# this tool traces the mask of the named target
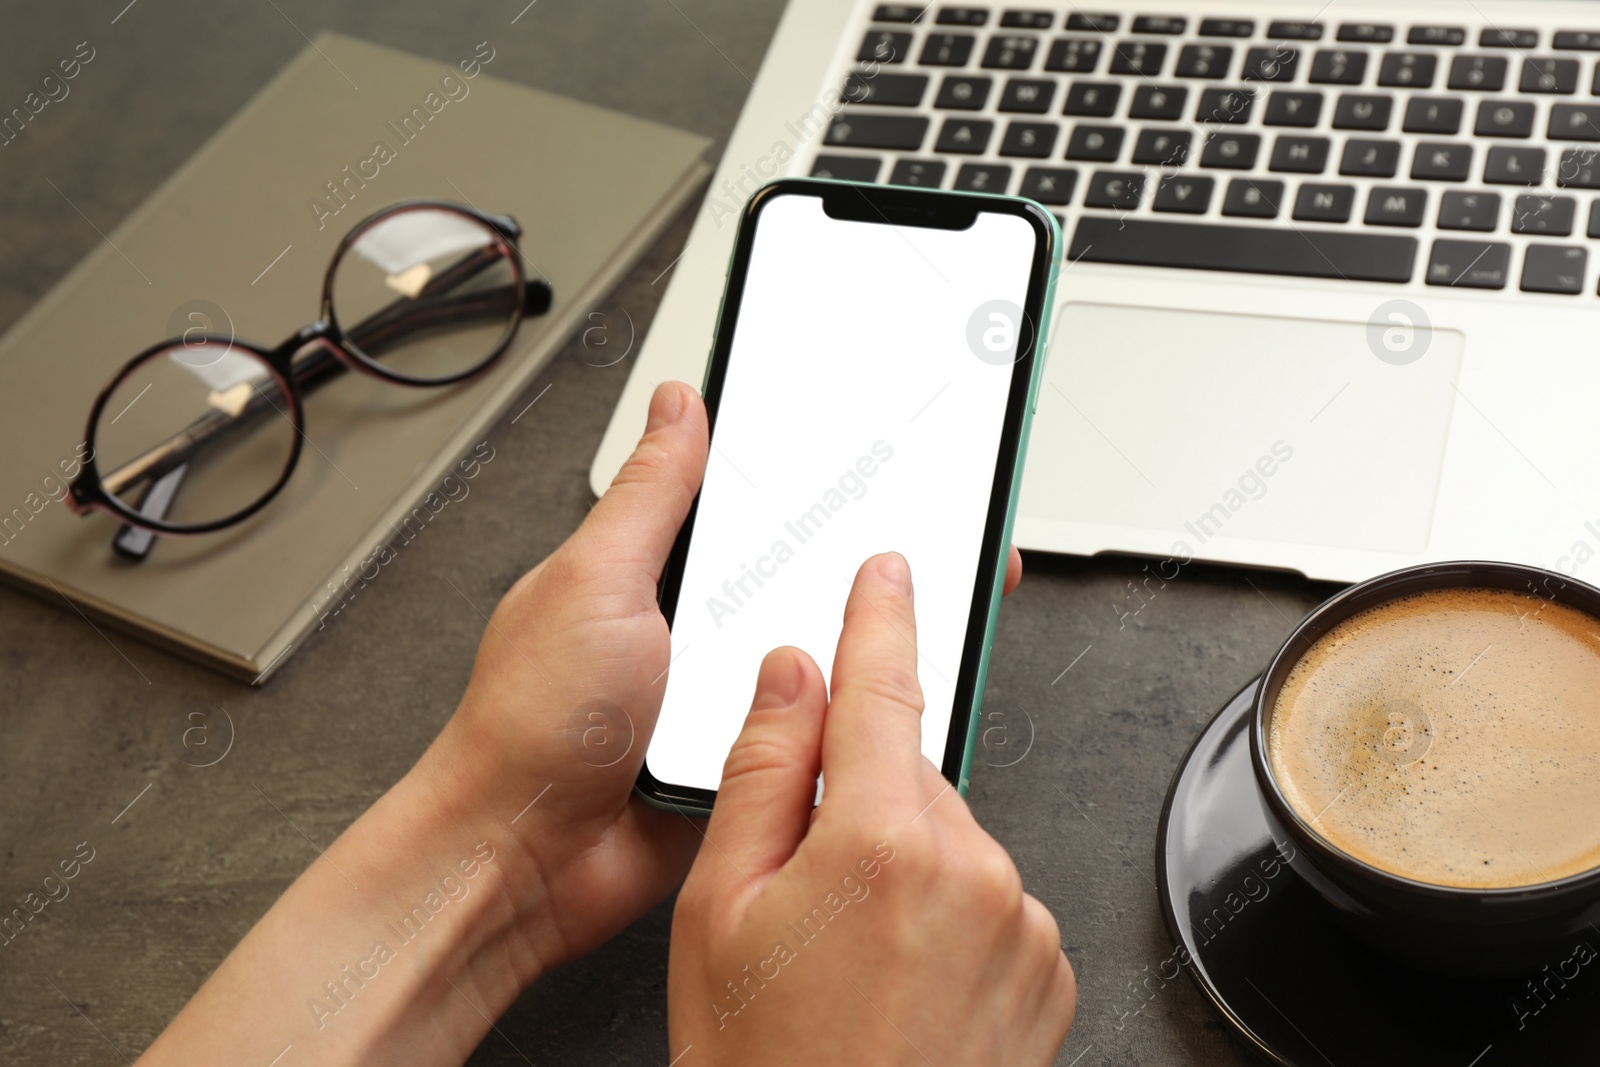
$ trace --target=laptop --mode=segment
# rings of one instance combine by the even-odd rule
[[[1030,196],[1060,216],[1066,247],[1042,392],[1030,442],[1014,540],[1024,549],[1087,555],[1114,551],[1157,558],[1164,578],[1190,559],[1294,570],[1316,579],[1356,581],[1397,567],[1444,559],[1493,557],[1600,578],[1600,445],[1589,428],[1600,388],[1600,4],[1589,0],[1412,0],[1406,3],[1179,0],[907,5],[848,0],[791,0],[593,465],[592,488],[603,492],[639,434],[650,390],[665,378],[701,383],[737,217],[744,200],[767,179],[796,174]],[[871,263],[838,263],[839,284],[871,284]]]

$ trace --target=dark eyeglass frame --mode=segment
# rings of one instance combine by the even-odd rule
[[[148,550],[150,535],[183,536],[214,532],[244,522],[272,501],[292,476],[303,449],[305,394],[351,369],[405,387],[442,387],[481,375],[506,353],[523,319],[548,311],[553,293],[546,281],[526,279],[518,246],[523,228],[510,216],[488,214],[457,203],[423,199],[394,204],[362,220],[339,242],[324,277],[320,317],[272,348],[250,341],[206,333],[170,338],[135,355],[100,392],[90,410],[84,437],[89,455],[65,496],[69,509],[83,516],[103,509],[144,534],[128,544],[121,534],[115,542],[120,553],[142,559]],[[277,409],[295,428],[290,454],[277,481],[257,501],[227,517],[202,523],[171,523],[129,506],[113,494],[141,479],[150,481],[143,509],[163,511],[176,487],[174,475],[186,468],[188,456],[241,421],[236,417],[192,441],[184,439],[197,432],[194,425],[110,474],[125,476],[109,489],[100,473],[95,439],[102,414],[118,387],[147,362],[167,352],[204,344],[240,349],[260,359],[271,370],[273,383],[289,410]],[[364,350],[392,337],[401,337],[472,313],[472,295],[433,309],[400,307],[398,302],[345,330],[332,307],[334,277],[346,253],[363,234],[398,215],[419,210],[443,211],[460,215],[486,226],[497,240],[431,279],[419,295],[443,280],[452,285],[503,257],[513,273],[513,307],[520,309],[490,353],[472,367],[444,377],[424,379],[386,366]],[[256,388],[249,404],[276,404],[268,390]],[[424,319],[419,323],[405,321],[402,312]],[[317,350],[297,362],[296,358],[309,347]],[[474,266],[474,257],[487,257]]]

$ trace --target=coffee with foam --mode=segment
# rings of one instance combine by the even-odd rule
[[[1508,590],[1472,588],[1433,591],[1400,598],[1350,617],[1317,640],[1288,675],[1273,704],[1266,731],[1269,764],[1287,802],[1324,840],[1359,860],[1396,875],[1438,885],[1479,888],[1514,887],[1546,882],[1600,867],[1600,620],[1565,605]]]

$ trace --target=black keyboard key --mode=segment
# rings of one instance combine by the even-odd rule
[[[1170,175],[1160,179],[1152,204],[1152,210],[1160,212],[1203,214],[1208,210],[1215,186],[1214,179],[1188,175]]]
[[[1436,75],[1437,58],[1434,54],[1390,52],[1383,57],[1378,76],[1378,85],[1386,87],[1431,88]]]
[[[1558,50],[1593,51],[1600,51],[1600,32],[1590,31],[1557,31],[1553,36],[1552,47]]]
[[[1204,167],[1245,170],[1253,168],[1260,149],[1261,139],[1259,135],[1228,132],[1217,132],[1209,134],[1201,155],[1200,165]]]
[[[1519,91],[1526,93],[1571,94],[1576,91],[1579,75],[1579,61],[1575,59],[1532,57],[1524,60],[1519,81]]]
[[[1418,97],[1409,98],[1402,124],[1403,131],[1409,133],[1453,134],[1459,131],[1464,112],[1464,102],[1459,99],[1444,97]]]
[[[1369,57],[1365,51],[1334,49],[1318,50],[1313,60],[1309,77],[1310,83],[1359,85],[1363,81]]]
[[[962,165],[958,171],[952,188],[959,191],[979,192],[1004,194],[1009,184],[1012,168],[1004,165],[984,164],[969,164]]]
[[[932,33],[927,36],[918,58],[919,64],[923,66],[947,66],[954,67],[965,66],[971,57],[977,37],[970,34],[944,33]]]
[[[1095,71],[1102,49],[1100,40],[1077,38],[1059,38],[1053,42],[1046,58],[1045,69],[1054,72],[1089,73]]]
[[[886,64],[902,63],[911,49],[912,33],[877,30],[871,30],[866,35],[856,57],[858,61],[873,61]]]
[[[1373,187],[1369,194],[1364,219],[1365,224],[1382,226],[1419,227],[1424,220],[1427,198],[1426,191],[1417,188]]]
[[[1109,117],[1115,113],[1120,98],[1121,86],[1114,83],[1075,82],[1069,87],[1062,114],[1098,117]]]
[[[1270,170],[1279,172],[1321,174],[1326,168],[1330,147],[1329,139],[1321,137],[1301,137],[1284,135],[1278,137],[1274,145],[1269,165]]]
[[[1085,14],[1076,12],[1067,15],[1066,26],[1067,30],[1107,33],[1115,32],[1119,25],[1119,16],[1112,14]]]
[[[1134,19],[1132,26],[1132,33],[1160,35],[1182,35],[1187,27],[1187,20],[1181,17],[1159,16],[1139,16]]]
[[[949,118],[944,121],[935,145],[935,151],[954,154],[982,154],[986,149],[996,123],[985,120]]]
[[[1069,203],[1076,184],[1077,170],[1070,168],[1030,167],[1025,173],[1017,195],[1048,205],[1065,205]]]
[[[1500,194],[1484,192],[1450,191],[1444,193],[1436,225],[1441,229],[1492,232],[1497,228],[1501,202]]]
[[[991,69],[1026,70],[1031,69],[1037,53],[1040,38],[1032,35],[997,35],[990,38],[985,50],[982,66]]]
[[[1087,217],[1078,221],[1067,256],[1070,260],[1367,281],[1409,282],[1419,244],[1414,237],[1383,233],[1298,231],[1290,228],[1260,227],[1146,219]]]
[[[1453,58],[1447,84],[1450,89],[1495,92],[1503,88],[1508,73],[1508,59],[1503,56],[1461,55]]]
[[[1562,188],[1600,189],[1600,160],[1595,149],[1583,149],[1570,149],[1563,152],[1555,183]]]
[[[1284,195],[1284,183],[1276,181],[1260,181],[1244,178],[1231,179],[1224,201],[1222,211],[1223,215],[1256,218],[1276,218]]]
[[[881,167],[881,161],[875,157],[861,156],[819,155],[814,162],[810,175],[811,177],[868,183],[875,182]]]
[[[1205,37],[1229,37],[1248,38],[1254,34],[1255,24],[1253,20],[1243,19],[1209,18],[1200,21],[1199,35]]]
[[[1142,85],[1134,90],[1127,117],[1137,119],[1178,120],[1182,118],[1189,91],[1181,86],[1174,87],[1150,85]]]
[[[1469,145],[1453,142],[1421,142],[1416,146],[1410,175],[1412,179],[1454,181],[1466,181],[1470,175],[1474,149]]]
[[[1109,72],[1115,74],[1149,76],[1159,75],[1164,64],[1167,48],[1165,44],[1136,41],[1123,41],[1116,45],[1112,57]]]
[[[1520,284],[1522,291],[1568,295],[1575,295],[1582,291],[1587,262],[1587,251],[1582,246],[1533,244],[1527,247]]]
[[[1069,139],[1064,158],[1074,160],[1112,162],[1118,159],[1125,134],[1124,128],[1119,127],[1079,124],[1074,129]]]
[[[1546,196],[1526,194],[1517,197],[1513,205],[1512,224],[1512,233],[1552,236],[1570,236],[1573,230],[1576,211],[1576,202],[1572,197]]]
[[[1088,182],[1084,199],[1085,206],[1098,208],[1132,210],[1138,207],[1143,193],[1144,177],[1136,173],[1095,171]]]
[[[1012,78],[1007,82],[998,105],[999,111],[1043,114],[1048,112],[1053,101],[1056,84],[1055,80]]]
[[[925,117],[848,112],[834,117],[824,137],[824,144],[833,147],[875,148],[914,151],[921,147],[931,120]]]
[[[1532,102],[1514,101],[1484,100],[1479,105],[1474,131],[1479,136],[1509,137],[1526,138],[1532,136],[1536,106]]]
[[[974,77],[955,75],[949,75],[944,78],[935,101],[935,108],[959,110],[979,110],[985,106],[992,84],[992,79],[988,77]]]
[[[905,23],[909,24],[920,22],[926,9],[922,4],[880,4],[874,10],[873,21],[891,23]]]
[[[923,75],[897,74],[880,72],[870,77],[855,72],[847,76],[842,96],[846,103],[885,106],[916,107],[921,103],[930,79]]]
[[[1581,141],[1600,141],[1600,105],[1567,104],[1557,103],[1552,105],[1548,125],[1548,137],[1554,140]]]
[[[1499,145],[1490,147],[1484,173],[1484,181],[1492,184],[1537,185],[1542,183],[1547,152],[1542,148],[1517,148]]]
[[[1233,52],[1232,47],[1190,44],[1180,50],[1174,74],[1179,77],[1219,79],[1227,76]]]
[[[1591,205],[1586,233],[1589,238],[1600,238],[1600,199],[1596,199]]]
[[[1269,97],[1263,121],[1265,125],[1300,127],[1313,127],[1319,122],[1324,97],[1319,93],[1275,91]]]
[[[1345,144],[1342,154],[1339,173],[1348,176],[1381,177],[1393,177],[1398,170],[1401,146],[1398,141],[1355,139],[1349,139]]]
[[[929,188],[940,188],[948,166],[944,161],[901,159],[894,165],[888,184]]]
[[[1004,28],[1042,30],[1050,29],[1053,24],[1053,13],[1048,11],[1022,10],[1008,10],[1003,13],[1000,20],[1000,26]]]
[[[1426,274],[1427,285],[1485,289],[1504,289],[1508,283],[1510,255],[1510,246],[1504,243],[1439,239],[1434,242]]]
[[[937,24],[944,25],[954,25],[978,27],[986,25],[989,13],[987,8],[958,7],[950,8],[940,9],[936,19]]]
[[[1538,44],[1538,32],[1533,30],[1522,30],[1491,27],[1481,31],[1478,43],[1480,47],[1506,48],[1522,50],[1537,48]]]
[[[1386,95],[1347,94],[1341,94],[1336,107],[1332,126],[1337,129],[1353,129],[1373,131],[1386,130],[1389,124],[1393,105],[1393,98]]]
[[[1456,46],[1462,45],[1466,38],[1465,30],[1459,27],[1432,25],[1413,26],[1408,33],[1407,43],[1413,45]]]
[[[1274,21],[1269,24],[1266,36],[1270,39],[1315,41],[1322,39],[1323,29],[1321,24],[1313,22],[1283,21]]]
[[[1301,186],[1297,195],[1292,218],[1301,221],[1340,223],[1349,221],[1354,201],[1354,188],[1346,185],[1316,184],[1308,183]]]
[[[1032,122],[1011,122],[1002,139],[999,155],[1036,158],[1049,158],[1053,153],[1059,132],[1059,127],[1055,123]]]
[[[1298,64],[1299,51],[1279,44],[1269,47],[1251,48],[1247,50],[1241,74],[1242,79],[1249,81],[1292,81]]]
[[[1248,120],[1254,100],[1254,91],[1239,89],[1207,89],[1202,92],[1195,116],[1195,121],[1205,123],[1240,124]]]
[[[1393,26],[1366,23],[1342,24],[1336,38],[1341,42],[1370,43],[1387,43],[1393,40],[1394,30]]]
[[[1135,164],[1179,167],[1188,160],[1193,135],[1188,130],[1147,129],[1140,132],[1129,160]]]

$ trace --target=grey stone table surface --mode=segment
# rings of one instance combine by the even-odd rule
[[[571,344],[529,393],[549,388],[535,415],[492,431],[498,459],[475,480],[470,503],[453,508],[266,686],[250,690],[121,634],[100,634],[67,606],[0,589],[0,911],[8,912],[84,840],[95,853],[70,890],[0,949],[0,1063],[109,1064],[135,1058],[291,880],[412,763],[451,712],[466,679],[483,622],[446,584],[447,578],[477,602],[492,602],[581,522],[591,502],[586,470],[632,361],[600,370]],[[970,797],[979,821],[1013,853],[1028,888],[1056,914],[1080,983],[1078,1017],[1059,1064],[1242,1064],[1248,1057],[1193,987],[1181,980],[1149,994],[1140,983],[1171,951],[1154,890],[1156,825],[1171,772],[1198,729],[1265,661],[1296,619],[1331,590],[1295,577],[1191,565],[1132,616],[1138,561],[1032,556],[1024,586],[1003,608],[984,709],[1034,736],[1025,758],[978,760]],[[49,63],[89,37],[97,50],[92,77],[0,154],[0,326],[9,325],[151,192],[318,30],[331,29],[449,61],[459,44],[495,35],[497,75],[726,140],[782,10],[780,0],[541,0],[510,26],[525,0],[476,5],[267,0],[223,6],[194,0],[43,4],[0,4],[0,104],[22,100]],[[519,998],[470,1062],[664,1065],[669,900],[593,955],[545,978]],[[682,217],[612,298],[645,328],[691,221]],[[223,763],[195,768],[183,732],[219,706],[229,709],[238,737]]]

